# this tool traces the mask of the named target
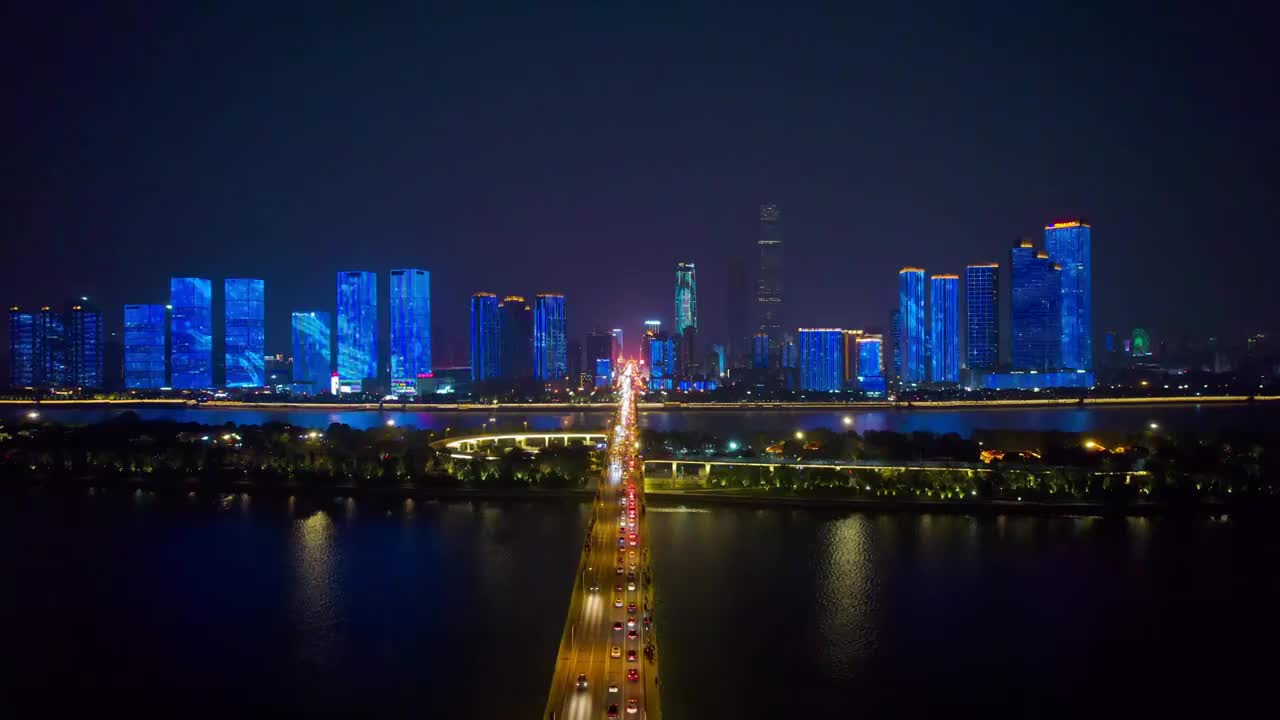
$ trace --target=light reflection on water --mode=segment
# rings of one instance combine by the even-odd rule
[[[294,520],[292,524],[291,541],[293,552],[295,577],[293,599],[294,616],[300,626],[299,630],[308,636],[308,642],[299,645],[298,660],[308,666],[325,666],[330,663],[336,646],[338,589],[341,585],[341,578],[337,575],[338,551],[335,545],[335,527],[328,513],[323,510],[316,510],[307,518]]]

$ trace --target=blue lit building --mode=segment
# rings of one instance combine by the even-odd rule
[[[532,311],[525,298],[521,296],[512,295],[503,298],[499,306],[501,342],[500,357],[500,376],[506,380],[517,380],[533,377],[533,363],[532,344],[533,328]]]
[[[262,387],[265,383],[265,300],[264,281],[259,279],[225,279],[224,284],[225,318],[225,345],[226,387]]]
[[[844,332],[840,329],[818,328],[799,328],[799,349],[800,389],[805,391],[834,392],[843,390],[844,374]]]
[[[9,354],[10,362],[9,385],[14,388],[36,387],[37,374],[36,366],[37,346],[37,317],[34,313],[21,311],[17,306],[9,308]]]
[[[212,318],[212,297],[211,280],[202,278],[176,277],[170,279],[170,365],[171,385],[176,389],[205,389],[213,386]]]
[[[391,345],[390,362],[392,392],[398,394],[415,394],[417,377],[432,375],[430,320],[430,293],[429,272],[419,269],[397,269],[390,272],[390,341]]]
[[[496,294],[487,292],[477,292],[472,295],[471,304],[471,317],[470,340],[472,380],[477,382],[490,381],[500,376],[502,341],[499,303]]]
[[[1066,369],[1078,369],[1089,370],[1093,369],[1091,294],[1091,226],[1078,220],[1074,220],[1046,225],[1044,237],[1045,249],[1050,261],[1060,267],[1061,359],[1059,367]]]
[[[966,266],[965,288],[966,298],[966,366],[972,370],[993,370],[999,365],[999,264],[990,263]]]
[[[644,340],[646,346],[646,355],[645,359],[649,368],[649,390],[671,390],[675,388],[677,348],[675,341],[667,332],[650,327],[646,332]]]
[[[901,382],[906,385],[923,383],[927,380],[926,353],[925,276],[925,272],[922,268],[906,267],[899,271],[899,309],[901,328]]]
[[[959,383],[959,313],[958,296],[959,276],[952,274],[941,274],[930,277],[930,321],[931,341],[930,345],[931,381],[935,383]]]
[[[1061,362],[1061,292],[1060,269],[1049,258],[1046,252],[1037,252],[1029,241],[1023,241],[1011,249],[1010,271],[1011,279],[1011,324],[1013,369],[1023,371],[1041,371],[1058,369]]]
[[[332,318],[330,313],[321,311],[292,312],[291,321],[292,351],[293,362],[292,380],[296,388],[306,393],[319,395],[330,391],[330,380],[332,376],[331,345]]]
[[[535,377],[543,382],[564,381],[568,372],[567,326],[566,320],[565,299],[562,294],[540,293],[535,297],[534,316],[534,333],[533,340]]]
[[[612,383],[614,344],[614,336],[608,332],[594,331],[587,335],[585,340],[586,362],[586,371],[592,374],[594,387],[609,387]]]
[[[675,295],[674,335],[682,338],[687,327],[697,328],[696,271],[694,263],[677,263]]]
[[[43,306],[36,318],[36,385],[51,388],[64,387],[71,384],[71,372],[68,330],[65,316],[49,306]]]
[[[168,311],[164,305],[154,304],[124,305],[124,331],[123,352],[124,384],[126,389],[138,389],[151,390],[167,387],[166,338],[166,329],[168,322]]]
[[[882,397],[886,391],[886,380],[884,374],[883,351],[883,336],[876,334],[865,334],[856,338],[855,347],[857,388],[872,397]]]
[[[1095,385],[1095,374],[1091,371],[1077,370],[1044,372],[1030,371],[979,373],[975,374],[973,384],[977,389],[1000,390],[1019,390],[1030,391],[1061,388],[1088,389]]]
[[[67,317],[67,328],[69,363],[69,383],[79,388],[103,388],[103,329],[102,312],[82,301],[72,306]]]
[[[763,370],[768,369],[769,365],[769,351],[770,339],[767,333],[761,331],[752,336],[752,369]]]
[[[337,368],[340,386],[343,392],[361,392],[365,379],[376,379],[378,375],[377,275],[373,272],[350,271],[337,273]]]
[[[901,382],[902,360],[902,329],[900,309],[894,309],[891,314],[890,321],[891,335],[892,363],[890,377],[895,384]]]

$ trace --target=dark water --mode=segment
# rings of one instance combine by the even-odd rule
[[[1280,541],[1274,529],[1236,520],[975,518],[953,516],[856,514],[722,508],[704,512],[650,512],[660,604],[664,705],[674,717],[966,717],[1105,716],[1227,717],[1271,706],[1280,626]]]
[[[5,621],[0,710],[11,704],[21,711],[7,717],[55,717],[90,702],[100,711],[129,708],[132,714],[234,717],[232,710],[288,715],[341,714],[351,717],[490,717],[507,710],[511,717],[537,717],[545,700],[587,515],[582,505],[411,503],[391,507],[368,501],[307,502],[251,498],[162,499],[126,494],[78,498],[22,497],[0,496],[0,565],[4,573],[0,612]]]
[[[972,518],[724,508],[694,512],[653,509],[649,516],[655,540],[664,705],[670,717],[935,717],[945,712],[1002,717],[1093,715],[1232,717],[1272,693],[1280,610],[1280,542],[1274,528],[1243,520]],[[537,717],[544,701],[587,510],[579,505],[335,502],[102,495],[19,496],[0,494],[0,615],[6,620],[0,699],[23,710],[7,717],[58,716],[90,698],[99,712],[128,707],[131,716],[260,714],[380,717]]]
[[[867,430],[954,432],[967,436],[980,429],[1058,430],[1072,432],[1124,431],[1140,432],[1155,421],[1167,430],[1215,430],[1225,428],[1249,428],[1280,431],[1280,400],[1262,403],[1041,408],[997,408],[920,410],[874,409],[845,411],[781,410],[691,410],[645,411],[640,417],[641,426],[663,430],[696,430],[721,433],[739,431],[789,432],[819,428]],[[608,422],[609,414],[604,411],[493,412],[455,411],[398,412],[309,410],[305,409],[256,410],[159,408],[152,407],[133,410],[145,419],[165,419],[206,424],[285,422],[299,426],[323,428],[336,421],[360,428],[378,427],[390,420],[401,426],[460,432],[499,428],[509,431],[526,429],[539,430],[599,429]],[[124,412],[120,409],[91,409],[42,407],[42,417],[59,422],[84,423],[103,421]],[[7,405],[0,410],[0,417],[12,421],[20,418],[31,408]]]

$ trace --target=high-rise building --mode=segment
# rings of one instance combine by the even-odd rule
[[[10,307],[9,318],[9,347],[10,367],[9,386],[15,388],[35,387],[37,383],[37,317],[35,313],[21,311],[18,306]]]
[[[624,357],[623,329],[619,328],[615,328],[610,331],[613,339],[613,360],[610,367],[616,368],[621,366],[621,362]]]
[[[533,340],[535,377],[544,382],[563,381],[568,375],[567,325],[564,294],[540,293],[535,296],[534,315],[534,333]]]
[[[770,339],[767,333],[763,332],[757,332],[752,338],[752,368],[758,370],[767,370],[769,366],[770,354]]]
[[[930,281],[931,351],[930,355],[931,369],[930,378],[933,383],[958,383],[960,362],[958,317],[959,313],[958,295],[959,277],[953,274],[940,274],[931,276]]]
[[[972,370],[994,370],[999,363],[999,265],[994,263],[970,265],[966,267],[965,289],[966,299],[966,366]]]
[[[1089,370],[1093,369],[1091,293],[1091,226],[1077,219],[1045,226],[1044,233],[1045,250],[1050,261],[1060,267],[1059,280],[1061,284],[1061,360],[1059,367],[1066,369]]]
[[[886,391],[886,383],[884,375],[883,352],[883,336],[876,334],[865,334],[856,338],[856,347],[857,385],[858,389],[871,396],[883,396]]]
[[[166,347],[166,329],[168,322],[168,311],[164,305],[156,304],[124,305],[124,338],[123,349],[124,383],[126,389],[159,389],[167,386]]]
[[[418,376],[429,377],[432,372],[430,321],[430,277],[427,271],[419,269],[395,269],[390,272],[390,364],[392,392],[396,394],[415,394]]]
[[[902,362],[902,332],[901,313],[900,309],[895,308],[891,313],[890,321],[892,358],[891,372],[890,377],[895,384],[901,382]]]
[[[683,336],[686,327],[697,328],[696,272],[694,263],[679,262],[677,266],[676,273],[675,296],[674,331],[676,335]]]
[[[478,382],[489,381],[499,377],[501,369],[501,327],[499,304],[496,294],[488,292],[477,292],[472,295],[471,304],[471,330],[470,335],[472,380]]]
[[[901,327],[901,371],[900,382],[905,385],[925,383],[927,376],[925,347],[926,341],[925,286],[925,271],[921,268],[905,267],[899,271],[899,308]]]
[[[265,383],[265,302],[264,281],[260,279],[225,279],[224,284],[225,312],[225,359],[227,387],[262,387]]]
[[[609,333],[598,331],[594,331],[586,336],[585,347],[586,352],[585,365],[588,372],[592,373],[595,387],[608,386],[611,382],[613,370],[613,351],[614,337]]]
[[[365,380],[378,378],[378,365],[377,276],[375,272],[357,271],[344,271],[337,274],[337,369],[340,389],[344,392],[362,392]]]
[[[760,205],[758,247],[760,264],[755,301],[757,330],[766,333],[769,337],[772,351],[780,348],[783,338],[783,296],[784,250],[779,207],[772,204]]]
[[[501,343],[500,356],[500,376],[507,380],[531,379],[534,375],[532,346],[533,328],[532,310],[523,296],[511,295],[504,298],[499,306]]]
[[[852,387],[856,384],[857,370],[856,340],[865,333],[860,329],[844,329],[843,334],[843,381],[845,389]]]
[[[212,318],[212,284],[208,278],[175,277],[170,279],[170,365],[171,385],[176,389],[203,389],[213,387]]]
[[[648,364],[650,377],[649,390],[670,390],[675,388],[676,362],[677,347],[674,340],[667,332],[660,330],[660,323],[653,321],[647,321],[644,339],[646,360]]]
[[[70,384],[70,358],[66,320],[65,316],[50,306],[43,306],[37,316],[36,356],[37,364],[37,385],[45,387],[64,387]]]
[[[101,311],[87,304],[87,299],[83,299],[71,307],[66,321],[67,327],[69,366],[69,383],[77,387],[99,389],[104,387],[103,364],[103,324]]]
[[[1037,252],[1030,241],[1023,241],[1013,247],[1010,260],[1012,361],[1015,370],[1031,370],[1042,371],[1058,369],[1062,359],[1061,346],[1061,270],[1048,256],[1046,252]]]
[[[292,312],[292,381],[299,389],[310,394],[319,395],[329,391],[332,372],[331,351],[331,314],[323,311]]]
[[[843,389],[844,375],[844,333],[843,329],[819,328],[799,328],[799,339],[800,389],[806,391],[835,392]]]

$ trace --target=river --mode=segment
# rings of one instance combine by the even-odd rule
[[[658,583],[664,705],[669,717],[936,717],[944,712],[1005,717],[1135,713],[1224,717],[1270,694],[1280,595],[1280,542],[1276,531],[1239,518],[1187,519],[1005,518],[783,510],[654,508],[649,514]],[[385,717],[536,717],[542,708],[568,599],[587,508],[559,503],[426,503],[98,493],[54,494],[0,493],[0,567],[6,568],[0,610],[7,622],[0,699],[27,711],[9,717],[64,715],[91,697],[99,712],[128,707],[131,715],[228,715],[234,711]]]
[[[1251,405],[1247,403],[1013,408],[800,410],[647,410],[640,415],[641,427],[663,430],[692,430],[712,432],[756,431],[786,433],[817,428],[871,430],[954,432],[967,436],[976,430],[1056,430],[1069,432],[1142,431],[1153,421],[1169,431],[1196,431],[1236,428],[1280,430],[1280,401]],[[349,411],[314,409],[254,409],[141,407],[131,411],[146,419],[162,419],[211,425],[283,422],[302,427],[324,428],[333,423],[344,423],[357,428],[371,428],[391,420],[401,426],[457,432],[499,428],[505,430],[596,430],[606,425],[609,415],[607,411],[496,411],[492,413],[449,410],[407,411]],[[117,407],[78,408],[46,406],[40,409],[42,419],[79,424],[103,421],[127,411]],[[3,406],[0,417],[12,422],[21,419],[31,408],[23,406]]]

